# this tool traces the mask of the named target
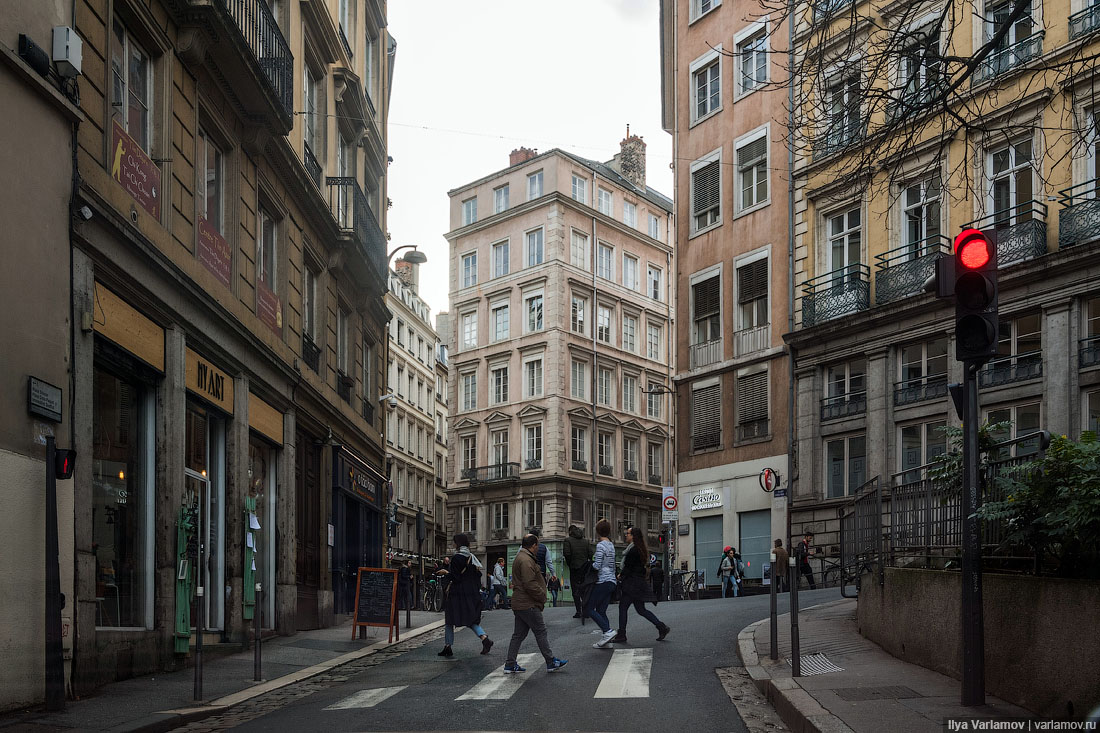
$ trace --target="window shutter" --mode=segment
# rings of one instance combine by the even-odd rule
[[[719,206],[719,162],[714,161],[693,173],[693,193],[694,199],[693,214],[697,215]]]
[[[740,169],[746,168],[765,158],[766,154],[767,136],[763,136],[745,145],[737,150],[737,164]]]
[[[764,258],[738,268],[738,304],[747,303],[762,297],[766,297],[768,293],[768,259]]]
[[[716,447],[721,443],[721,385],[714,385],[692,391],[692,445],[694,450]]]
[[[693,285],[694,301],[694,315],[696,319],[710,315],[717,314],[719,310],[720,293],[719,276],[715,276],[706,280]]]
[[[738,423],[743,424],[768,417],[768,371],[738,377],[737,384]]]

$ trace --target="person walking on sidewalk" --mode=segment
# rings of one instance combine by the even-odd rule
[[[773,580],[777,583],[776,592],[783,592],[788,589],[789,566],[789,554],[783,546],[783,539],[776,539],[774,542],[775,547],[774,552],[776,558],[772,572]]]
[[[557,607],[558,595],[561,588],[561,583],[557,576],[551,571],[550,575],[547,581],[547,587],[551,597],[551,607]]]
[[[810,557],[814,554],[811,544],[814,534],[807,530],[803,539],[796,548],[796,555],[798,558],[798,565],[800,576],[806,576],[811,590],[816,589],[812,568],[809,561]]]
[[[739,593],[740,579],[737,562],[735,548],[729,546],[725,546],[722,560],[720,564],[719,573],[721,579],[722,591],[722,598],[727,598],[727,591],[731,591],[732,597],[738,597]]]
[[[507,607],[507,580],[505,576],[505,558],[501,556],[493,566],[492,581],[492,594],[490,598],[490,607],[504,608]]]
[[[515,618],[513,635],[510,642],[504,672],[509,673],[526,672],[525,668],[520,667],[517,660],[520,647],[530,631],[534,632],[536,642],[545,660],[547,672],[554,672],[565,666],[567,660],[556,658],[550,648],[547,638],[547,632],[542,612],[547,598],[546,582],[536,560],[536,552],[539,545],[538,537],[533,534],[527,534],[522,539],[521,548],[512,565],[513,591],[511,606]]]
[[[607,615],[607,608],[616,585],[615,570],[615,548],[608,536],[611,530],[609,520],[603,519],[596,523],[597,542],[592,568],[598,573],[597,582],[590,594],[584,612],[596,622],[603,634],[599,640],[592,645],[596,648],[604,648],[617,633],[610,625]]]
[[[454,541],[458,551],[451,558],[444,580],[445,646],[437,655],[443,657],[453,657],[454,630],[456,626],[469,627],[482,641],[481,655],[488,654],[494,643],[480,626],[482,609],[481,592],[482,565],[468,548],[469,541],[467,534],[455,534]]]
[[[564,545],[563,552],[566,563],[569,568],[571,589],[576,610],[574,618],[583,618],[584,608],[581,591],[592,557],[592,549],[588,540],[584,538],[582,529],[574,525],[570,525]]]
[[[658,641],[664,640],[671,629],[645,607],[645,603],[652,598],[652,591],[649,581],[649,554],[645,544],[644,534],[635,527],[631,527],[626,534],[630,542],[623,554],[622,570],[620,575],[621,593],[619,605],[619,625],[617,634],[611,641],[615,643],[626,643],[627,617],[630,605],[633,605],[637,613],[654,624],[659,633]]]

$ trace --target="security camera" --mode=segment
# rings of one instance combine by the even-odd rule
[[[82,220],[87,221],[91,219],[93,215],[93,213],[89,206],[83,204],[78,211],[79,216]]]
[[[398,400],[395,395],[391,395],[388,401],[389,406],[392,410],[398,406]]]

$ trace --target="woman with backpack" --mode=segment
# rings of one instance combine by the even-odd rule
[[[624,552],[620,577],[621,596],[619,606],[619,623],[618,632],[611,642],[616,643],[627,643],[626,630],[629,607],[633,605],[636,612],[654,624],[659,634],[657,641],[663,641],[671,629],[644,606],[647,601],[652,600],[653,594],[649,578],[649,553],[646,547],[644,534],[634,526],[627,530],[627,537],[630,542]]]
[[[481,589],[482,565],[470,551],[468,546],[469,542],[467,535],[461,533],[454,536],[454,540],[457,550],[443,574],[445,625],[445,646],[437,655],[443,657],[453,657],[452,647],[455,626],[469,627],[482,641],[482,654],[488,654],[493,644],[491,640],[480,626],[482,607]]]

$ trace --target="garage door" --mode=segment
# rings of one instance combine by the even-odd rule
[[[695,551],[695,569],[705,571],[706,582],[708,586],[719,586],[719,581],[716,574],[721,560],[724,544],[722,534],[722,528],[723,516],[715,516],[695,518],[694,523]]]
[[[770,509],[739,513],[739,530],[740,544],[739,551],[743,560],[746,564],[745,578],[762,579],[763,565],[769,561],[771,546],[771,526]]]

